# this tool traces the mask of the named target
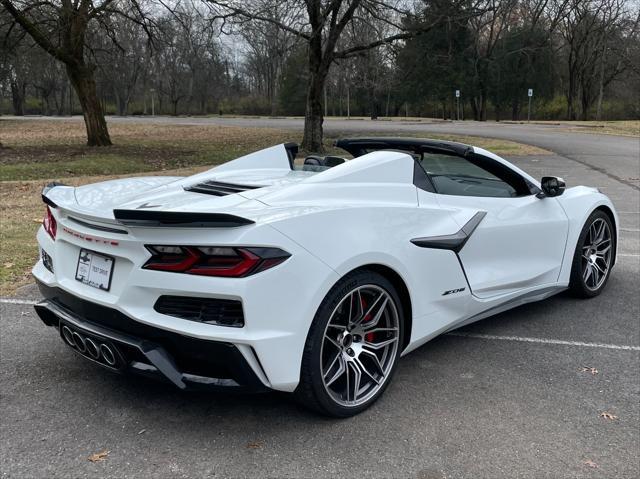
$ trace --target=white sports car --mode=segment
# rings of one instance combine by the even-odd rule
[[[346,418],[369,407],[389,385],[399,358],[438,335],[524,303],[540,300],[567,289],[583,298],[600,294],[615,263],[618,217],[610,200],[594,188],[579,186],[567,189],[560,178],[544,177],[541,182],[494,154],[476,147],[445,141],[401,138],[340,139],[336,144],[354,159],[331,156],[308,156],[302,165],[296,164],[297,145],[283,144],[267,148],[190,177],[136,177],[78,187],[50,184],[42,191],[47,213],[37,236],[41,253],[33,272],[44,298],[35,308],[45,324],[58,328],[62,340],[80,355],[107,368],[163,378],[181,388],[270,389],[294,393],[306,405],[325,414]]]

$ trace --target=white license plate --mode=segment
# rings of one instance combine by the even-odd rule
[[[91,251],[82,248],[79,255],[76,273],[76,280],[88,285],[105,291],[109,291],[115,261],[114,258]]]

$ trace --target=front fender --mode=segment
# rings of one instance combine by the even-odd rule
[[[578,239],[584,225],[591,214],[599,207],[606,207],[612,212],[614,219],[614,226],[616,230],[616,236],[615,254],[617,257],[619,236],[619,218],[615,208],[610,199],[596,188],[581,186],[577,186],[566,190],[563,195],[555,198],[564,210],[569,220],[569,227],[564,257],[561,271],[558,283],[565,284],[569,283],[573,258]],[[614,265],[617,258],[614,256]]]

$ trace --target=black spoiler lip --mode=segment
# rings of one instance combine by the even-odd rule
[[[129,226],[150,227],[172,227],[195,228],[229,228],[245,226],[251,224],[255,221],[229,214],[219,213],[197,213],[165,211],[149,211],[113,209],[114,216],[121,224]]]
[[[58,186],[67,186],[66,184],[55,181],[53,181],[44,186],[41,193],[41,197],[43,202],[48,205],[54,208],[58,207],[56,203],[52,200],[46,196],[49,191],[54,188]]]

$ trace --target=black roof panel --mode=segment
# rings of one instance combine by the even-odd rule
[[[405,150],[415,152],[422,152],[426,151],[447,153],[462,156],[466,155],[473,152],[473,148],[468,145],[460,143],[442,140],[401,137],[373,137],[369,138],[346,138],[337,140],[335,146],[344,149],[355,157],[360,156],[373,150],[383,150],[387,149],[400,150]]]

